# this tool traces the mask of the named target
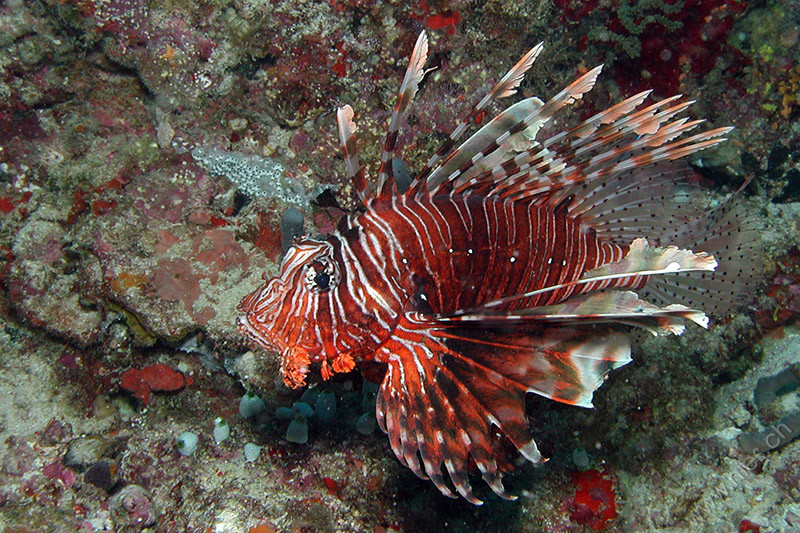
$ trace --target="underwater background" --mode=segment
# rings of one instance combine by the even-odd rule
[[[397,2],[362,0],[288,1],[4,0],[0,5],[0,527],[6,532],[129,531],[253,532],[290,531],[800,531],[800,103],[800,1],[596,0]],[[763,227],[762,288],[736,315],[672,338],[638,337],[632,363],[614,373],[596,394],[592,411],[529,397],[528,411],[534,436],[548,462],[535,467],[510,455],[505,485],[520,500],[507,502],[476,485],[483,507],[448,499],[397,461],[374,419],[374,396],[381,375],[369,368],[294,392],[283,385],[274,356],[250,349],[235,327],[238,302],[277,270],[286,238],[301,222],[284,214],[290,207],[300,212],[306,233],[329,233],[356,204],[341,158],[334,111],[346,103],[355,108],[361,158],[374,177],[384,132],[412,45],[423,28],[431,41],[430,67],[400,137],[405,168],[417,171],[470,107],[532,46],[544,40],[544,51],[514,97],[549,97],[589,68],[605,63],[596,86],[571,112],[582,119],[646,88],[657,98],[682,93],[696,102],[689,112],[712,127],[735,126],[728,142],[690,158],[709,203],[718,203],[745,183],[744,201]]]

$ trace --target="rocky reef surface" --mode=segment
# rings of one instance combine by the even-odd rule
[[[7,532],[70,531],[598,531],[800,531],[800,329],[800,7],[794,2],[599,0],[400,2],[365,0],[218,0],[155,2],[140,0],[5,0],[0,7],[0,520]],[[427,76],[400,138],[406,167],[417,169],[482,93],[534,43],[545,41],[545,51],[522,85],[519,95],[547,97],[582,71],[604,62],[606,70],[576,113],[586,116],[646,87],[660,97],[680,92],[697,101],[691,111],[714,126],[735,125],[729,142],[692,160],[709,202],[721,199],[752,177],[742,196],[764,228],[763,289],[738,314],[677,338],[641,339],[633,363],[618,371],[597,394],[593,411],[532,398],[529,407],[533,430],[549,463],[520,466],[506,484],[521,499],[507,503],[482,492],[483,508],[448,499],[398,463],[374,422],[374,375],[355,373],[295,393],[284,387],[269,354],[250,352],[235,327],[236,306],[281,260],[281,215],[290,207],[303,213],[306,232],[325,233],[354,205],[339,153],[334,109],[349,102],[358,117],[361,161],[377,162],[384,128],[411,48],[420,30],[428,29],[435,70]]]

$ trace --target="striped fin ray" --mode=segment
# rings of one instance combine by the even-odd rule
[[[661,125],[687,108],[693,102],[686,102],[667,108],[679,95],[667,98],[640,110],[634,111],[650,93],[642,92],[612,107],[610,116],[616,119],[610,122],[603,121],[606,112],[599,114],[602,123],[606,126],[598,129],[595,116],[564,133],[556,135],[544,141],[542,150],[531,160],[518,156],[517,160],[523,164],[503,165],[503,170],[512,175],[511,179],[499,181],[495,193],[505,198],[520,199],[562,188],[574,184],[590,183],[592,179],[613,177],[608,173],[593,176],[590,171],[609,161],[618,161],[644,147],[658,146],[695,127],[700,121],[686,124],[687,118],[679,119],[660,129]],[[626,138],[634,138],[626,144],[622,141]],[[499,169],[495,168],[493,172],[497,174]]]
[[[512,159],[535,143],[535,137],[541,127],[550,120],[557,111],[579,99],[594,86],[597,77],[602,69],[602,64],[589,71],[569,85],[544,104],[538,98],[529,98],[510,107],[482,128],[466,141],[437,168],[432,172],[427,181],[427,189],[433,193],[442,193],[469,182],[471,178],[491,169],[502,162]],[[528,114],[519,113],[524,109]],[[527,107],[520,107],[524,102]],[[522,114],[522,118],[515,117]]]
[[[527,421],[524,417],[524,395],[509,412],[514,417],[503,417],[502,413],[493,411],[485,400],[500,402],[499,398],[478,398],[473,394],[466,394],[455,385],[444,364],[444,358],[458,356],[431,335],[430,324],[409,320],[404,316],[397,328],[399,334],[390,339],[378,354],[378,360],[388,363],[388,370],[378,395],[376,405],[376,415],[380,428],[389,435],[391,446],[399,460],[423,479],[429,478],[442,493],[450,497],[456,496],[447,485],[442,470],[444,465],[456,491],[473,504],[483,503],[474,496],[468,480],[468,461],[471,454],[487,482],[498,495],[508,498],[504,488],[489,437],[493,420],[505,426],[505,430],[513,435],[527,430]],[[523,434],[524,443],[530,441],[530,434]],[[504,418],[503,423],[498,420],[498,415]]]
[[[338,129],[346,170],[352,181],[355,191],[362,202],[365,206],[371,197],[371,193],[367,184],[364,170],[360,165],[357,152],[357,147],[355,133],[355,124],[353,121],[354,110],[348,104],[337,109],[337,121]]]
[[[650,171],[652,165],[676,160],[696,152],[709,148],[727,140],[724,135],[732,129],[727,127],[714,129],[660,146],[656,143],[676,134],[675,129],[696,127],[697,123],[684,123],[680,120],[662,136],[652,139],[634,141],[620,148],[613,148],[596,163],[589,162],[575,167],[568,167],[560,171],[561,175],[557,181],[566,184],[559,195],[553,195],[549,200],[556,202],[572,193],[578,186],[606,183],[609,179],[624,173],[629,173],[646,167]],[[517,201],[534,196],[523,188],[517,190],[515,194],[508,194],[506,198]],[[573,203],[570,208],[570,213],[578,213],[594,205],[593,203]],[[616,197],[621,200],[625,199],[625,192],[633,189],[624,189],[617,192]],[[645,147],[650,149],[642,151]],[[535,178],[534,183],[539,181]]]
[[[521,201],[539,196],[539,201],[557,204],[571,194],[588,193],[597,188],[590,185],[613,180],[619,175],[661,163],[675,160],[723,141],[728,128],[720,128],[681,139],[676,139],[682,134],[698,126],[701,122],[675,117],[690,105],[691,101],[673,104],[681,95],[672,96],[638,110],[650,92],[645,91],[627,99],[565,131],[539,142],[532,140],[539,128],[531,128],[525,132],[528,138],[520,142],[519,135],[513,135],[515,125],[499,124],[491,131],[478,132],[476,136],[490,137],[492,133],[515,142],[506,142],[505,147],[482,138],[480,142],[469,140],[448,159],[461,164],[448,177],[439,179],[453,182],[455,194],[493,195],[512,201]],[[570,213],[591,208],[594,204],[576,201],[570,203]],[[445,173],[443,164],[436,172]],[[606,192],[614,188],[603,187]]]
[[[509,387],[497,377],[501,376],[530,392],[568,404],[584,407],[592,407],[592,393],[601,385],[609,372],[631,361],[628,335],[622,332],[585,325],[567,328],[549,326],[535,330],[504,326],[500,328],[487,328],[483,331],[472,327],[448,327],[435,331],[433,335],[441,339],[452,351],[461,355],[460,364],[466,369],[465,376],[484,373],[498,386]],[[539,456],[530,449],[519,449],[527,459],[536,462]]]
[[[592,139],[591,135],[601,126],[616,123],[619,118],[627,116],[640,105],[651,94],[652,90],[646,90],[630,97],[593,116],[574,127],[552,136],[543,143],[543,147],[548,147],[566,137],[576,137],[580,139]]]
[[[720,128],[680,140],[673,139],[698,126],[703,121],[688,121],[685,117],[667,123],[688,106],[687,102],[653,113],[656,108],[670,103],[675,98],[668,98],[630,116],[625,116],[585,137],[577,136],[586,129],[584,123],[573,129],[573,135],[560,137],[556,143],[545,139],[544,147],[531,157],[524,154],[493,169],[492,173],[477,179],[492,180],[497,184],[490,193],[511,200],[521,200],[568,188],[562,197],[576,192],[574,187],[588,185],[583,191],[590,193],[595,189],[589,185],[605,182],[622,173],[663,161],[670,161],[709,147],[725,140],[719,137],[731,130]],[[574,202],[570,212],[580,208],[579,202]],[[503,171],[509,177],[503,178]],[[553,197],[552,202],[560,201]]]
[[[661,125],[676,116],[691,105],[694,101],[687,101],[666,107],[682,97],[678,94],[663,99],[641,109],[636,109],[645,99],[640,100],[636,107],[628,109],[628,113],[618,116],[617,120],[607,124],[603,128],[599,128],[590,135],[582,135],[570,145],[570,150],[579,156],[595,148],[606,146],[626,135],[643,136],[655,134]],[[557,135],[543,143],[548,146],[560,141]],[[644,94],[649,97],[649,91],[636,96]]]
[[[685,328],[683,319],[687,319],[704,328],[708,328],[708,317],[701,311],[690,308],[680,304],[671,304],[661,308],[640,298],[637,294],[631,291],[601,291],[571,299],[560,304],[522,311],[520,315],[532,317],[536,316],[544,318],[549,322],[584,323],[590,319],[592,323],[611,322],[632,325],[646,329],[654,335],[665,334],[682,334]]]
[[[712,210],[693,201],[697,187],[686,182],[685,177],[692,172],[684,161],[671,161],[668,156],[655,163],[641,164],[628,171],[615,173],[611,179],[602,179],[603,187],[569,186],[553,194],[547,201],[558,202],[571,197],[570,213],[581,220],[584,227],[591,228],[607,242],[624,243],[638,236],[645,237],[658,245],[672,244],[713,255],[720,265],[713,271],[685,272],[651,277],[643,289],[643,296],[660,304],[679,302],[691,307],[704,309],[715,316],[723,316],[741,304],[742,295],[751,294],[764,270],[763,251],[759,235],[759,226],[744,208],[740,192],[749,180],[725,202]],[[712,136],[729,131],[721,128],[685,139],[679,150],[703,149],[702,143],[715,143],[724,140]],[[704,134],[713,138],[705,140]]]
[[[419,85],[427,71],[424,68],[428,53],[428,41],[426,32],[422,31],[419,35],[413,49],[405,75],[400,87],[387,131],[380,160],[380,166],[378,178],[378,198],[385,198],[396,193],[396,189],[391,162],[392,156],[395,152],[400,125],[407,114],[412,100],[416,93]]]
[[[612,323],[635,326],[645,329],[654,335],[674,334],[681,335],[685,329],[685,318],[707,329],[709,319],[703,312],[680,304],[671,304],[662,308],[642,299],[633,291],[608,290],[595,292],[574,297],[557,304],[501,313],[491,312],[460,315],[449,319],[443,319],[443,323],[478,323],[482,325],[512,321],[522,324],[541,323],[574,325]]]
[[[470,126],[477,123],[477,118],[493,100],[510,96],[515,93],[525,74],[531,67],[543,48],[543,43],[539,43],[525,54],[495,85],[472,109],[467,118],[460,122],[445,141],[428,161],[425,166],[414,179],[415,183],[410,192],[411,196],[417,194],[425,187],[427,178],[437,165],[453,148],[458,140],[467,130]]]
[[[473,178],[468,185],[462,186],[462,189],[484,181],[496,182],[496,189],[487,193],[503,196],[508,196],[507,190],[513,191],[518,184],[520,188],[528,188],[538,193],[557,187],[557,182],[548,183],[549,175],[553,174],[552,167],[542,171],[543,165],[552,165],[554,152],[550,151],[550,147],[566,138],[578,138],[571,146],[576,147],[582,139],[593,138],[592,134],[602,125],[613,123],[620,117],[627,115],[644,101],[651,91],[644,91],[627,99],[588,119],[571,129],[552,136],[541,145],[537,145],[526,151],[480,175]],[[532,168],[538,172],[540,179],[535,185],[528,182],[532,172],[525,172],[528,168]],[[568,147],[564,152],[569,153]]]
[[[669,98],[638,112],[631,114],[647,97],[651,91],[646,91],[633,96],[586,120],[575,127],[546,139],[542,144],[534,143],[532,148],[518,154],[512,159],[500,162],[490,169],[476,176],[461,185],[461,191],[474,187],[478,184],[495,185],[486,193],[506,198],[521,192],[530,196],[537,195],[559,189],[581,179],[579,174],[574,181],[570,181],[564,177],[564,170],[575,157],[598,145],[609,144],[620,136],[633,130],[640,131],[639,125],[634,119],[633,128],[626,126],[632,119],[637,117],[647,120],[657,108],[672,101],[675,97]],[[566,141],[570,141],[564,147],[558,144]],[[601,125],[609,125],[598,130]]]
[[[449,155],[445,161],[433,171],[427,179],[426,187],[430,191],[436,191],[444,187],[470,169],[473,165],[487,154],[492,153],[497,147],[496,141],[502,134],[520,127],[524,123],[526,118],[534,115],[544,105],[542,101],[535,97],[531,97],[514,104],[495,117],[475,133],[455,151]],[[531,132],[535,133],[538,126],[531,123]]]
[[[590,327],[525,329],[503,328],[480,328],[444,326],[431,317],[412,313],[402,318],[395,336],[384,345],[378,356],[390,366],[377,398],[376,415],[380,428],[388,434],[392,448],[398,458],[421,478],[428,478],[447,496],[456,496],[444,477],[446,471],[455,491],[473,504],[483,503],[473,494],[468,477],[470,456],[484,480],[499,496],[511,499],[504,489],[498,464],[499,452],[494,449],[491,436],[497,427],[530,462],[541,463],[542,457],[531,435],[525,411],[525,394],[531,392],[570,404],[591,407],[592,392],[602,384],[607,373],[630,361],[630,349],[627,336],[618,332],[600,331]]]

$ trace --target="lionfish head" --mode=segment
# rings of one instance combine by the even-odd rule
[[[305,238],[297,240],[289,249],[282,262],[280,274],[243,299],[237,309],[245,314],[238,319],[238,329],[253,342],[266,350],[279,352],[282,358],[281,365],[284,382],[292,388],[303,386],[311,363],[323,361],[333,358],[331,342],[325,340],[323,332],[331,332],[328,300],[329,292],[337,287],[341,278],[341,271],[333,255],[333,246],[329,241]]]

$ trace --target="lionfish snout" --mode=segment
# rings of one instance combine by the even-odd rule
[[[281,352],[281,369],[284,383],[291,388],[298,388],[304,386],[311,362],[310,349],[291,342],[287,338],[277,336],[272,329],[274,324],[259,321],[256,313],[249,313],[237,319],[237,330],[250,341],[268,352]]]
[[[244,314],[237,319],[238,330],[254,343],[268,351],[282,351],[286,344],[285,340],[276,334],[275,326],[281,311],[284,297],[286,292],[284,282],[279,278],[273,278],[267,283],[246,296],[236,308]]]
[[[286,292],[286,285],[280,278],[276,277],[271,279],[264,285],[246,296],[237,306],[237,310],[248,315],[257,313],[266,317],[272,311],[277,312],[280,308],[282,303],[281,298]]]

